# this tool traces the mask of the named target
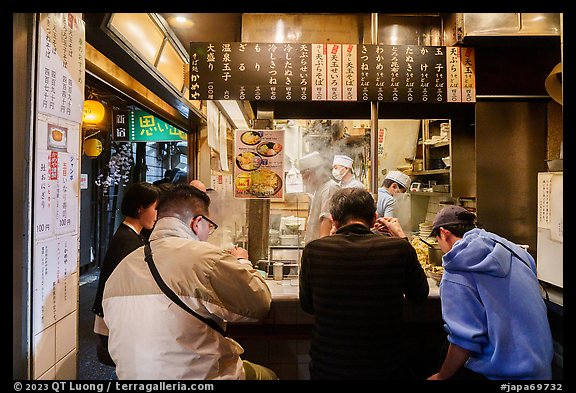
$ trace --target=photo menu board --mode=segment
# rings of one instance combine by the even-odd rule
[[[448,103],[475,102],[474,52],[472,48],[408,45],[334,44],[264,43],[201,43],[190,43],[190,65],[189,98],[196,100],[299,101],[371,101],[391,103]]]
[[[234,186],[234,197],[244,199],[267,199],[281,201],[284,197],[284,130],[253,130],[239,129],[235,131]]]

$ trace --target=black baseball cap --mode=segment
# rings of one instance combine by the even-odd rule
[[[449,205],[440,210],[436,215],[433,221],[433,228],[430,236],[438,236],[440,227],[457,224],[474,224],[475,218],[476,220],[476,215],[473,213],[460,206],[453,205]]]

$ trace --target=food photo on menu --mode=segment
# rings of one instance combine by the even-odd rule
[[[283,200],[284,151],[284,130],[236,130],[235,137],[235,154],[234,183],[235,197],[247,199],[254,198],[265,198],[277,200]]]

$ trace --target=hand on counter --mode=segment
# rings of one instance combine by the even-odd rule
[[[235,246],[233,247],[235,248],[226,249],[225,252],[227,252],[233,256],[239,259],[248,259],[249,255],[247,250],[241,247]]]

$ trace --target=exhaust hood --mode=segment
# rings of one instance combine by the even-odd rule
[[[449,46],[464,43],[468,43],[471,39],[493,37],[537,37],[550,36],[548,37],[560,36],[561,31],[560,26],[560,13],[455,13],[448,15],[445,19],[445,44]]]

